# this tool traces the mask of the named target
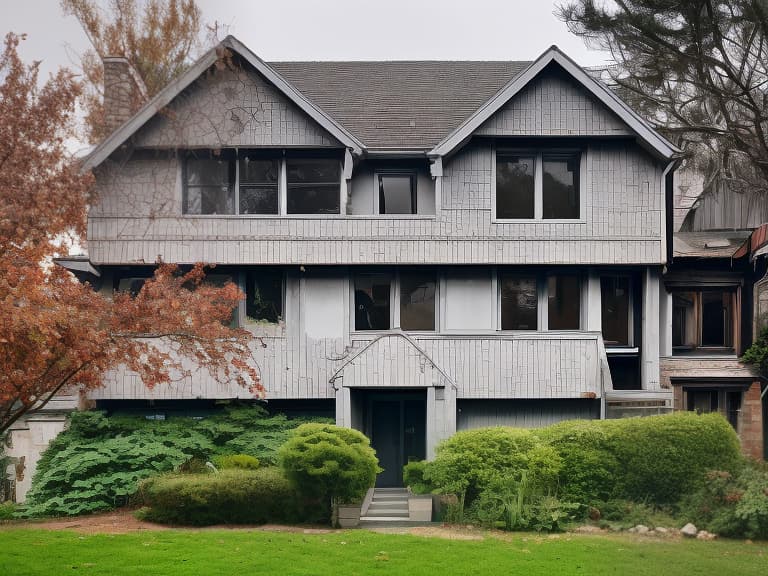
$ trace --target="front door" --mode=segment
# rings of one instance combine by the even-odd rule
[[[402,467],[411,460],[423,460],[426,455],[426,396],[425,391],[406,392],[372,393],[369,398],[369,436],[379,459],[379,466],[384,469],[377,478],[376,487],[398,487],[403,485]]]

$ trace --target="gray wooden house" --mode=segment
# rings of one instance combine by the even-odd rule
[[[247,295],[236,320],[261,338],[254,350],[270,405],[283,410],[333,414],[339,424],[360,429],[371,437],[385,469],[379,483],[397,486],[406,460],[433,456],[436,444],[458,430],[495,424],[538,426],[569,418],[595,418],[663,411],[671,407],[672,394],[660,382],[660,320],[666,301],[660,275],[667,260],[675,148],[608,89],[553,46],[533,62],[264,62],[231,36],[132,116],[126,104],[136,86],[124,60],[106,60],[105,106],[115,130],[85,161],[96,177],[100,201],[88,212],[88,262],[62,262],[95,280],[103,291],[137,289],[157,259],[184,264],[215,262],[214,274],[237,281]],[[176,385],[147,390],[133,373],[118,371],[90,397],[99,407],[161,411],[249,396],[245,389],[217,384],[200,372]]]

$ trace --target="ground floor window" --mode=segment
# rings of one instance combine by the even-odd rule
[[[733,352],[736,321],[736,289],[705,288],[707,289],[692,289],[676,290],[672,291],[673,309],[673,353],[678,354],[694,353],[703,349],[720,349],[724,352]]]
[[[244,274],[245,292],[246,296],[245,307],[246,318],[255,322],[270,324],[278,324],[283,318],[284,286],[284,275],[281,270],[274,268],[264,268],[262,269],[250,269]]]
[[[500,321],[502,330],[579,330],[581,325],[581,303],[582,279],[580,275],[573,273],[555,273],[522,275],[503,272],[499,278]]]
[[[685,400],[685,406],[688,411],[693,411],[700,414],[718,412],[722,414],[737,431],[742,404],[743,392],[740,388],[736,390],[731,389],[690,387],[691,388],[684,388]]]
[[[388,330],[393,326],[409,331],[435,331],[436,325],[437,273],[428,271],[415,271],[405,270],[391,273],[360,273],[354,277],[354,327],[355,331],[378,330]]]
[[[633,306],[631,277],[627,276],[603,276],[601,280],[601,303],[602,333],[606,346],[633,346],[632,329]]]

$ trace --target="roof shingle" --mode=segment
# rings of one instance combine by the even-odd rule
[[[270,62],[270,66],[326,113],[335,119],[371,149],[430,149],[444,138],[491,97],[528,66],[531,62],[511,61],[359,61],[325,62]]]

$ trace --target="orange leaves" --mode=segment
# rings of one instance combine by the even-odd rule
[[[48,401],[58,391],[71,385],[85,390],[102,385],[105,373],[121,365],[137,372],[147,387],[165,384],[188,373],[181,361],[189,358],[215,378],[238,383],[259,393],[263,391],[251,354],[252,334],[227,326],[233,310],[244,296],[234,283],[219,287],[206,283],[202,264],[182,273],[176,266],[160,264],[154,278],[149,280],[135,298],[123,293],[109,298],[76,281],[69,272],[49,262],[60,248],[56,241],[66,234],[85,232],[86,207],[92,198],[91,175],[82,175],[66,154],[63,142],[80,88],[67,71],[61,71],[40,88],[37,82],[37,66],[26,66],[17,55],[19,37],[8,34],[0,63],[0,436],[18,417]]]

